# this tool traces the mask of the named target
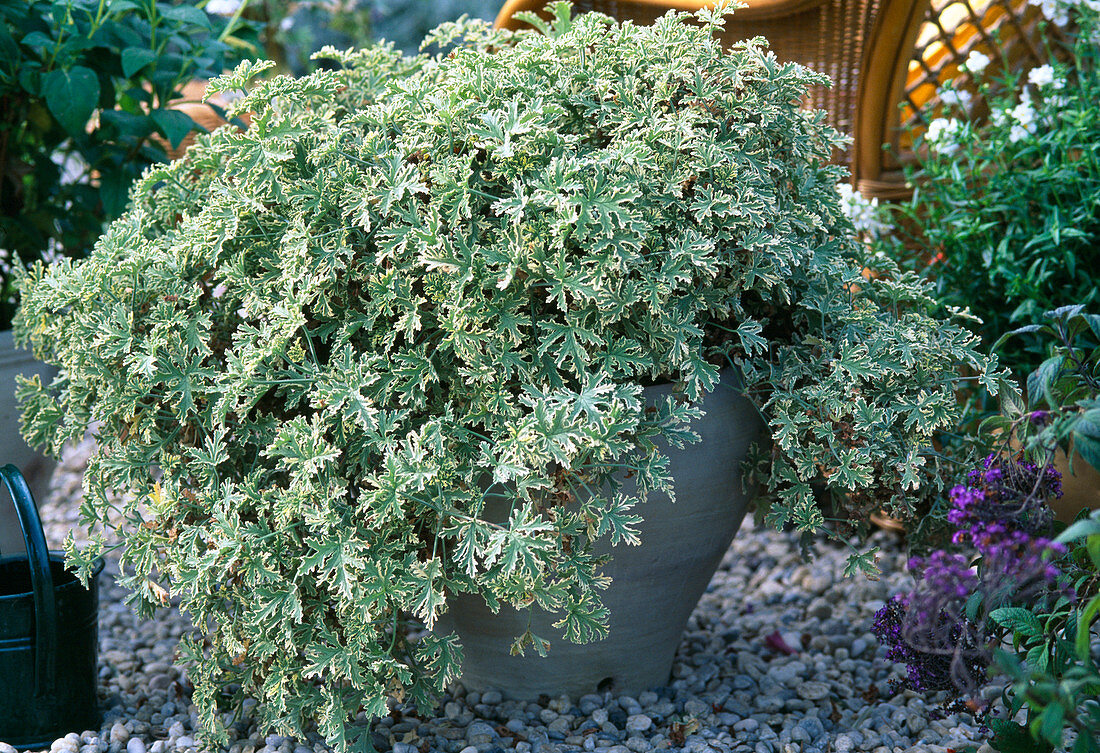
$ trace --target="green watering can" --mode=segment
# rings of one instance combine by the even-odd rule
[[[48,551],[37,508],[23,476],[13,464],[0,468],[0,475],[16,507],[27,553],[0,557],[0,740],[20,749],[48,749],[54,740],[68,733],[99,728],[101,718],[97,706],[97,578],[104,565],[100,559],[87,589],[64,567],[64,554]]]

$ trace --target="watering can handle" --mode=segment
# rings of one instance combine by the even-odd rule
[[[34,600],[36,637],[35,635],[36,696],[51,695],[56,674],[57,636],[57,621],[54,586],[50,568],[49,554],[36,504],[23,476],[16,466],[8,464],[0,468],[0,475],[10,494],[17,512],[27,550]]]

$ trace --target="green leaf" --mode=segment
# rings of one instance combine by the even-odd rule
[[[32,47],[45,48],[54,46],[54,40],[48,35],[40,31],[34,31],[24,36],[20,41],[20,44],[27,47]]]
[[[1036,741],[1028,732],[1027,727],[1008,720],[992,718],[986,722],[995,735],[990,742],[996,750],[1002,753],[1051,753],[1052,749],[1048,744]]]
[[[156,123],[158,130],[170,143],[173,149],[177,148],[190,132],[196,128],[196,124],[191,117],[179,110],[169,108],[165,109],[159,109],[152,112],[152,119]]]
[[[992,611],[989,616],[996,624],[1011,630],[1017,634],[1026,637],[1039,637],[1042,633],[1042,626],[1038,618],[1028,610],[1020,607],[1003,607]]]
[[[1037,721],[1040,738],[1055,746],[1061,746],[1064,735],[1064,709],[1060,703],[1052,703],[1045,708]],[[1032,726],[1033,736],[1036,729],[1034,720]]]
[[[1093,439],[1100,440],[1100,408],[1091,408],[1080,415],[1073,425],[1073,429],[1077,434],[1086,436]]]
[[[1059,534],[1055,540],[1061,543],[1069,543],[1090,536],[1100,535],[1100,513],[1095,512],[1089,517],[1075,522]]]
[[[1080,434],[1074,433],[1073,437],[1074,441],[1074,451],[1078,454],[1090,465],[1094,468],[1100,469],[1100,440],[1092,437]]]
[[[1085,663],[1089,662],[1091,637],[1090,632],[1092,623],[1100,616],[1100,596],[1094,596],[1078,616],[1077,633],[1075,640],[1075,650],[1079,659]]]
[[[100,95],[100,86],[99,79],[93,71],[83,66],[75,66],[69,70],[59,69],[48,72],[43,78],[43,91],[48,109],[68,133],[75,137],[83,136],[86,126],[94,111]]]
[[[212,28],[210,19],[206,13],[202,10],[193,6],[185,5],[177,5],[166,8],[163,12],[164,17],[171,19],[180,23],[181,26],[196,26],[209,30]]]
[[[1034,406],[1039,404],[1040,398],[1044,398],[1049,406],[1057,406],[1057,401],[1054,395],[1053,386],[1060,375],[1065,360],[1064,356],[1058,355],[1045,359],[1037,370],[1028,375],[1027,386],[1029,403]]]
[[[877,577],[881,572],[877,565],[877,554],[880,548],[876,546],[864,552],[849,555],[843,572],[845,577],[851,577],[859,573],[863,573],[869,577]]]
[[[100,178],[100,197],[107,217],[112,219],[120,216],[125,209],[128,199],[128,191],[132,182],[131,176],[121,167],[116,168],[102,172]]]
[[[126,78],[131,78],[145,67],[156,59],[156,55],[154,51],[142,48],[126,47],[121,54],[121,62],[123,73]]]

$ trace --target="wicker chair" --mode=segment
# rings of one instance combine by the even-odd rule
[[[729,42],[755,36],[764,36],[779,59],[798,62],[830,76],[835,85],[811,92],[810,106],[826,109],[831,125],[854,137],[851,149],[834,157],[852,169],[853,182],[865,195],[890,198],[907,194],[897,159],[882,144],[898,145],[900,115],[897,104],[904,99],[907,74],[917,36],[930,0],[748,0],[750,6],[736,11],[727,24],[724,40]],[[620,19],[631,19],[638,23],[650,23],[671,9],[693,11],[706,4],[703,0],[573,0],[577,11],[595,10]],[[513,17],[519,10],[541,11],[547,0],[508,0],[496,19],[496,27],[515,29],[524,25]]]

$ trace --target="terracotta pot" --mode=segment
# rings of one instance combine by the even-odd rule
[[[1059,449],[1054,456],[1053,465],[1062,475],[1063,496],[1050,502],[1058,520],[1067,523],[1071,523],[1082,509],[1100,509],[1100,471],[1089,464],[1078,454],[1074,451],[1073,460],[1073,475],[1069,471],[1069,464],[1067,454]]]
[[[605,571],[613,583],[600,595],[611,614],[608,638],[582,646],[565,641],[552,623],[559,618],[538,610],[520,612],[504,606],[494,615],[479,596],[464,594],[448,598],[448,609],[436,627],[441,633],[457,632],[465,652],[462,681],[468,689],[500,689],[508,698],[533,699],[541,694],[578,696],[607,689],[631,693],[666,684],[686,622],[719,564],[743,518],[749,497],[742,490],[741,464],[751,444],[762,436],[763,424],[755,408],[740,394],[732,374],[724,374],[721,384],[701,402],[706,415],[692,426],[703,439],[681,450],[661,448],[669,456],[677,497],[675,504],[655,493],[634,511],[642,517],[640,546],[617,546]],[[509,655],[510,644],[529,627],[535,635],[552,640],[546,658],[529,648],[524,657]],[[671,386],[646,388],[648,401],[670,393]],[[494,520],[506,520],[503,500],[496,511],[487,507],[487,515]],[[624,479],[625,492],[633,491],[633,484]],[[601,552],[613,551],[602,541]]]

